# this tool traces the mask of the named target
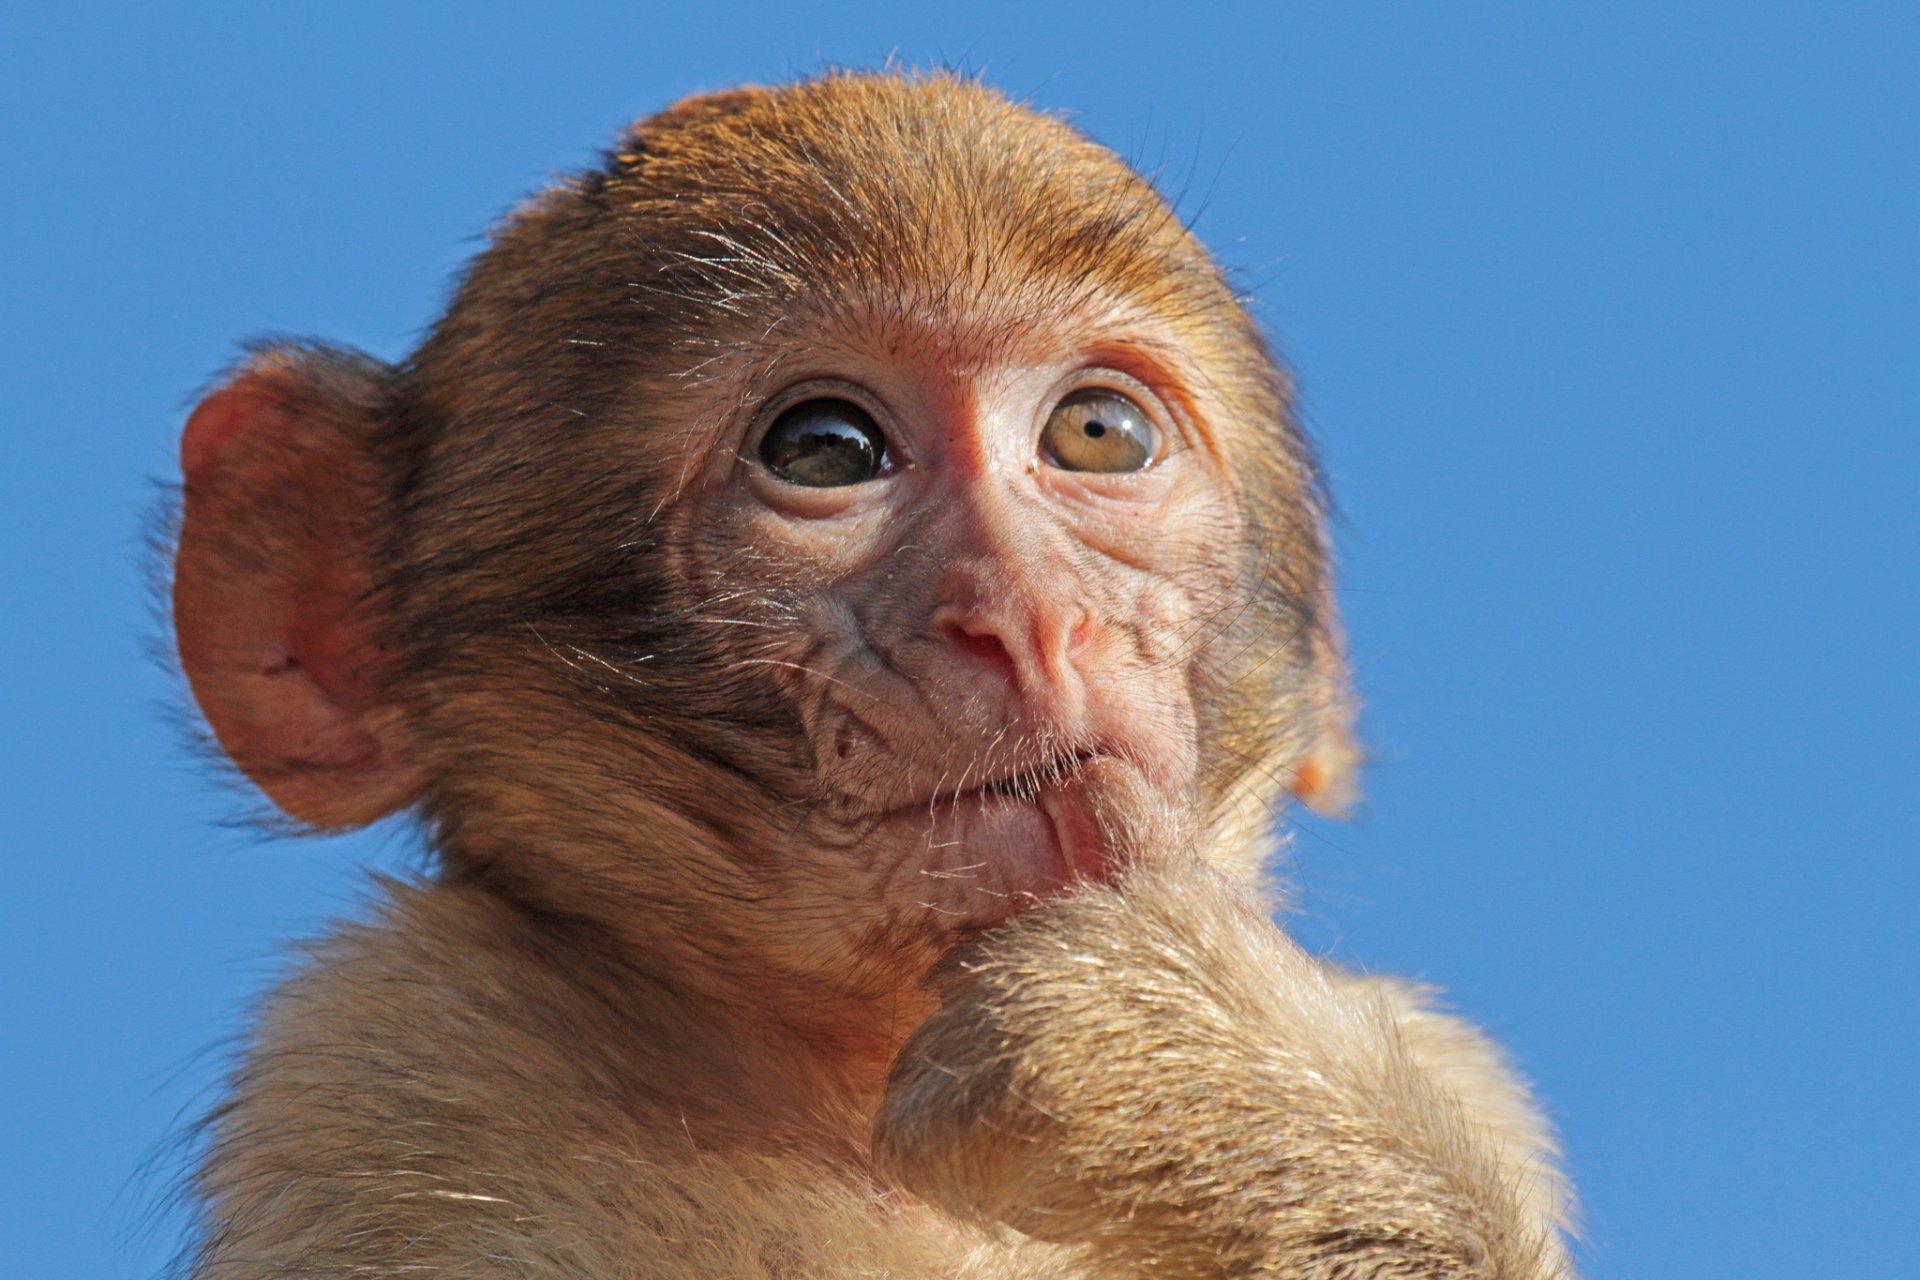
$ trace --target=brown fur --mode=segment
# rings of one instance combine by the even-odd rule
[[[380,917],[327,938],[271,1003],[211,1136],[197,1277],[1215,1276],[1562,1276],[1552,1140],[1494,1049],[1409,988],[1320,966],[1273,928],[1257,886],[1270,817],[1289,791],[1337,804],[1353,762],[1313,455],[1289,416],[1285,380],[1213,263],[1141,178],[1073,130],[950,76],[842,75],[691,100],[638,125],[601,169],[540,197],[505,224],[420,352],[398,369],[315,346],[266,349],[194,414],[182,451],[188,486],[175,588],[184,666],[222,744],[290,814],[325,827],[416,804],[442,862],[431,881],[392,888]],[[796,518],[757,498],[748,433],[794,380],[833,376],[884,399],[917,459],[888,490],[891,514]],[[1059,370],[1095,366],[1140,386],[1178,446],[1132,489],[1001,467],[992,451]],[[1108,869],[1060,894],[987,857],[985,781],[1076,812]]]

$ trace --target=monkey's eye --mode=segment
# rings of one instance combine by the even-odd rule
[[[1145,412],[1129,398],[1107,389],[1087,388],[1068,394],[1053,410],[1042,433],[1042,448],[1049,461],[1063,470],[1112,473],[1137,471],[1148,465],[1157,453],[1158,433]]]
[[[885,438],[869,413],[849,400],[823,397],[798,403],[780,413],[761,440],[759,454],[761,461],[776,477],[793,484],[811,487],[837,487],[861,484],[879,475],[887,462]]]

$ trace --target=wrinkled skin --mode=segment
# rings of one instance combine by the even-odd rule
[[[932,912],[956,927],[990,924],[1078,876],[1103,877],[1111,855],[1088,792],[1131,778],[1164,794],[1169,807],[1191,808],[1197,767],[1197,722],[1181,644],[1232,582],[1235,564],[1218,562],[1242,529],[1222,460],[1196,424],[1180,422],[1158,401],[1162,454],[1147,470],[1116,475],[1069,471],[1044,461],[1039,435],[1064,390],[1106,382],[1146,389],[1050,338],[1036,349],[983,354],[910,348],[888,361],[850,344],[828,367],[865,389],[879,407],[895,469],[863,485],[813,490],[779,480],[744,446],[723,437],[712,469],[664,520],[668,538],[698,545],[677,567],[699,591],[784,602],[784,618],[740,618],[770,632],[757,658],[779,667],[793,693],[824,798],[802,829],[825,846],[859,844],[879,910],[892,917]]]

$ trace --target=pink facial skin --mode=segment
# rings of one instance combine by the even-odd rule
[[[1232,486],[1177,372],[1090,320],[1083,342],[1061,347],[1062,324],[1038,352],[1004,341],[979,349],[826,337],[789,357],[783,389],[745,410],[672,506],[710,541],[686,572],[713,577],[712,590],[792,602],[753,660],[783,669],[799,708],[821,793],[805,833],[854,864],[890,919],[984,928],[1077,881],[1108,878],[1125,856],[1127,812],[1191,808],[1198,732],[1188,667],[1210,594],[1234,569],[1213,559],[1238,542]],[[760,438],[784,409],[822,396],[856,403],[885,436],[885,467],[863,482],[816,488],[784,481],[760,458]],[[1152,422],[1152,456],[1139,468],[1111,473],[1069,468],[1051,457],[1042,436],[1059,401],[1087,387],[1125,395]]]

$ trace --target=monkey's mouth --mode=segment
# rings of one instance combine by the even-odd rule
[[[951,798],[959,801],[971,795],[1006,797],[1027,803],[1036,803],[1044,794],[1065,784],[1077,777],[1087,763],[1101,753],[1089,748],[1065,754],[1036,767],[1017,772],[967,791],[954,793]]]
[[[892,747],[893,759],[908,767],[866,779],[859,791],[842,791],[817,813],[826,823],[817,833],[835,847],[866,846],[900,871],[903,896],[937,902],[941,919],[995,920],[1080,882],[1105,882],[1126,864],[1130,826],[1119,815],[1130,809],[1124,797],[1164,791],[1165,783],[1154,778],[1151,750],[1105,735],[1067,744],[1031,742],[990,761],[977,752],[951,752],[943,765],[931,751],[924,757]]]
[[[983,782],[962,781],[960,786],[905,786],[889,795],[843,793],[837,803],[845,820],[856,822],[920,814],[933,810],[975,806],[984,801],[1008,800],[1031,805],[1076,781],[1090,763],[1119,753],[1092,746],[1070,750],[1038,763],[1007,771]],[[977,772],[973,770],[947,769],[948,776]]]

